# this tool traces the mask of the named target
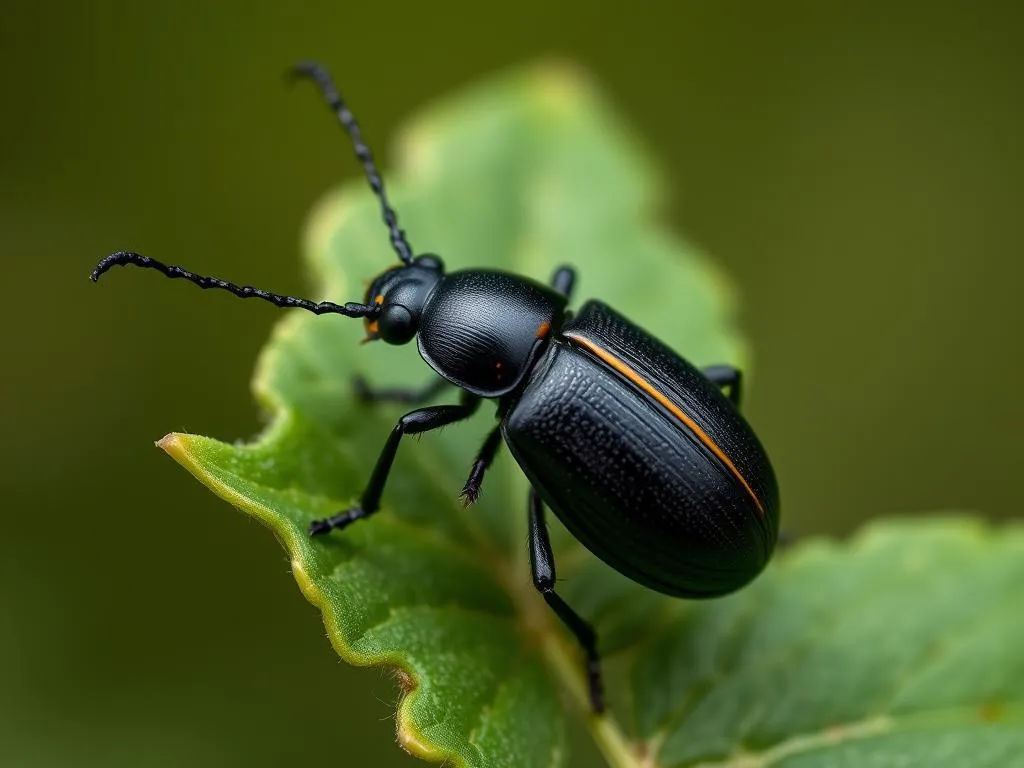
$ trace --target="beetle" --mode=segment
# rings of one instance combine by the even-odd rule
[[[302,63],[291,70],[294,77],[311,80],[349,137],[376,198],[399,262],[372,280],[362,302],[315,302],[201,276],[130,251],[115,252],[98,263],[90,278],[95,281],[113,266],[131,264],[244,298],[258,298],[282,307],[363,319],[367,338],[399,346],[416,340],[420,356],[436,374],[436,381],[418,390],[375,390],[358,378],[355,391],[364,401],[424,403],[450,384],[461,390],[459,403],[419,407],[401,416],[387,439],[358,503],[309,527],[310,536],[323,536],[376,513],[402,437],[429,431],[472,417],[483,399],[496,401],[496,423],[480,447],[460,496],[469,505],[477,499],[486,472],[503,441],[529,481],[528,535],[533,584],[584,650],[591,708],[601,713],[604,700],[596,633],[557,593],[555,562],[545,519],[548,507],[587,549],[622,574],[650,589],[681,598],[714,598],[744,587],[766,567],[778,541],[779,493],[775,474],[762,444],[740,412],[742,372],[724,364],[701,370],[605,303],[589,299],[575,313],[568,308],[577,274],[571,266],[559,266],[548,284],[502,271],[475,269],[447,272],[438,255],[414,253],[389,202],[372,154],[327,71],[317,63]]]

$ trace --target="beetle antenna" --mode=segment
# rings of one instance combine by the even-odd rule
[[[240,298],[258,298],[282,308],[299,308],[319,315],[326,314],[339,314],[349,317],[375,317],[381,309],[378,305],[366,305],[351,302],[341,305],[330,302],[315,302],[301,298],[273,293],[249,286],[240,286],[217,278],[197,275],[178,266],[168,265],[151,258],[130,251],[118,251],[101,260],[91,274],[91,279],[94,283],[113,266],[132,264],[142,268],[155,269],[170,279],[184,279],[195,284],[204,289],[218,289],[225,290]]]
[[[362,163],[367,180],[380,202],[383,219],[388,228],[392,246],[401,261],[409,265],[413,259],[412,250],[402,229],[398,226],[397,215],[390,205],[384,188],[384,184],[369,147],[364,143],[360,129],[352,113],[342,99],[325,67],[315,62],[303,62],[293,67],[288,74],[294,79],[305,78],[312,80],[318,88],[324,101],[334,113],[351,140],[356,156]]]

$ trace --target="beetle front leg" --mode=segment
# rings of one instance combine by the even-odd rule
[[[500,423],[489,433],[474,462],[469,476],[460,495],[466,507],[472,504],[478,499],[484,475],[492,462],[501,443]]]
[[[353,379],[352,383],[356,398],[365,403],[400,403],[413,405],[426,402],[444,390],[451,383],[442,377],[438,377],[422,387],[416,388],[372,388],[363,376],[357,374]]]
[[[715,365],[703,369],[704,376],[719,387],[728,390],[727,395],[734,406],[739,407],[741,402],[741,394],[742,374],[740,370],[728,365]]]
[[[401,417],[389,437],[378,459],[368,484],[364,491],[359,504],[330,517],[311,522],[308,533],[312,536],[325,534],[334,529],[342,529],[359,519],[369,516],[378,510],[380,499],[401,440],[404,435],[426,432],[468,418],[477,410],[480,401],[477,396],[464,393],[462,402],[458,405],[443,405],[427,407],[410,412]]]
[[[550,286],[556,291],[564,296],[568,302],[571,299],[576,277],[575,269],[566,265],[557,268],[551,279]]]
[[[534,585],[548,604],[579,642],[585,654],[590,703],[595,713],[600,713],[604,711],[603,688],[596,634],[590,624],[581,618],[554,590],[556,576],[554,559],[544,513],[543,503],[537,490],[531,487],[529,503],[529,534],[531,566]]]

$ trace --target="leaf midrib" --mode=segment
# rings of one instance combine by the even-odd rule
[[[488,538],[473,520],[469,507],[458,503],[438,479],[442,474],[428,456],[425,451],[415,451],[411,459],[420,466],[434,487],[450,500],[450,504],[484,554],[492,556],[485,559],[485,567],[493,573],[496,580],[507,593],[515,609],[515,617],[520,630],[526,629],[537,636],[542,657],[572,696],[583,715],[585,725],[611,766],[615,768],[643,768],[635,755],[637,745],[629,740],[620,726],[607,712],[598,718],[591,713],[579,654],[570,649],[564,634],[554,629],[548,608],[535,592],[526,588],[524,580],[515,576],[519,571],[510,557],[499,548],[492,547]],[[512,473],[506,473],[507,478],[513,477]],[[375,419],[382,421],[379,415]]]

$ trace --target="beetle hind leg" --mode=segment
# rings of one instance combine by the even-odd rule
[[[529,533],[531,566],[534,585],[548,604],[575,637],[584,651],[590,700],[594,712],[599,713],[604,711],[603,683],[600,668],[600,659],[597,649],[597,636],[591,625],[578,615],[554,590],[556,579],[555,564],[541,498],[536,489],[531,488],[529,503]]]
[[[706,378],[716,385],[727,391],[727,396],[738,409],[741,403],[742,387],[742,374],[740,370],[728,365],[715,365],[703,369],[702,372]]]
[[[571,266],[563,265],[556,269],[550,282],[550,286],[556,291],[564,296],[568,302],[571,299],[576,277],[576,272]]]

